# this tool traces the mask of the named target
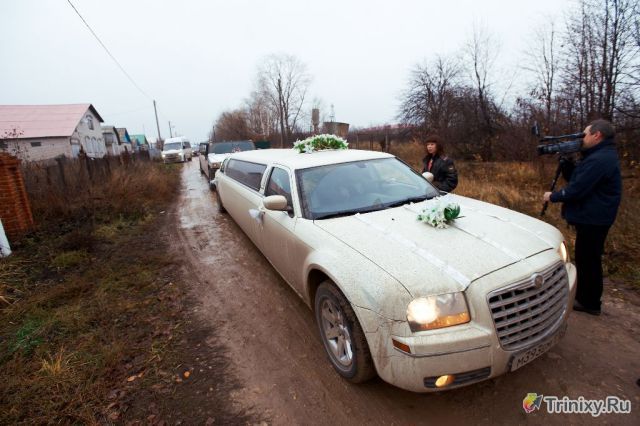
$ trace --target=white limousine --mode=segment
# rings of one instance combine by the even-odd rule
[[[221,211],[227,211],[280,274],[314,312],[322,342],[335,371],[352,382],[364,382],[377,374],[384,380],[407,391],[428,392],[464,386],[516,370],[546,352],[564,335],[576,288],[576,269],[569,261],[562,234],[549,224],[505,208],[448,193],[447,199],[460,205],[460,216],[442,230],[416,219],[423,209],[442,195],[423,177],[391,154],[358,150],[332,150],[302,153],[292,150],[274,149],[236,153],[227,159],[213,181]]]

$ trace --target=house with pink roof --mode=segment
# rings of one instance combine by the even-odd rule
[[[7,152],[26,161],[43,161],[53,159],[60,156],[75,158],[81,153],[85,153],[88,157],[101,158],[108,154],[100,123],[104,121],[92,104],[66,104],[64,105],[0,105],[0,151]]]

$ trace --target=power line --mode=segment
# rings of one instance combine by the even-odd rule
[[[111,58],[130,81],[144,96],[150,100],[154,100],[150,96],[145,93],[140,87],[126,71],[123,67],[111,53],[104,43],[103,43],[98,36],[89,25],[76,8],[71,2],[71,0],[67,0],[70,5],[86,26],[99,43]]]

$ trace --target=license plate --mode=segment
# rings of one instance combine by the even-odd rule
[[[564,336],[566,329],[566,322],[558,332],[557,332],[551,337],[539,344],[520,353],[513,355],[510,361],[510,371],[514,371],[531,362],[548,351],[553,346]]]

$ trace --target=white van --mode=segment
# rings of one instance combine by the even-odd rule
[[[169,138],[164,141],[163,149],[161,155],[164,163],[192,161],[192,150],[190,142],[187,137],[175,137],[173,138]]]

